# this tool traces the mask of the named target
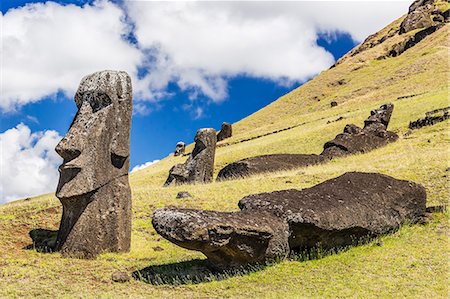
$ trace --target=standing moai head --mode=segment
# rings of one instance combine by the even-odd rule
[[[130,132],[132,109],[132,93],[131,80],[126,72],[112,71],[102,71],[87,76],[83,78],[75,95],[75,101],[78,111],[67,133],[54,150],[63,158],[63,164],[59,167],[60,177],[56,192],[57,196],[63,204],[63,214],[57,241],[57,248],[66,254],[81,257],[92,257],[99,253],[106,251],[125,251],[129,249],[131,229],[131,196],[128,181]]]
[[[385,104],[381,105],[379,109],[371,110],[371,114],[367,120],[365,120],[364,125],[364,129],[387,130],[388,125],[394,108],[394,105],[389,103],[390,104]]]
[[[179,156],[184,154],[185,152],[185,143],[180,141],[180,142],[177,143],[176,146],[174,153],[174,156]]]
[[[174,182],[175,184],[192,183],[200,183],[211,182],[213,178],[215,152],[217,140],[215,129],[208,128],[198,130],[194,140],[195,142],[195,146],[192,153],[184,164],[178,164],[172,167],[169,173],[169,175],[164,185],[167,186]]]
[[[221,141],[232,136],[232,126],[230,123],[224,122],[223,121],[221,128],[221,129],[217,135],[217,141]]]

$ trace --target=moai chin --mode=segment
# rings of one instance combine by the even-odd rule
[[[173,181],[175,184],[194,183],[204,183],[211,182],[213,178],[215,152],[217,140],[215,129],[210,128],[198,130],[195,139],[195,146],[192,153],[184,164],[176,164],[170,169],[169,174],[164,186],[169,186]]]
[[[63,213],[55,249],[61,251],[63,255],[82,258],[92,258],[103,252],[124,252],[130,250],[131,226],[131,192],[128,180],[130,136],[132,109],[132,91],[131,80],[127,72],[117,71],[103,71],[94,73],[83,78],[75,95],[75,101],[78,111],[67,133],[54,150],[63,158],[63,163],[59,168],[60,176],[56,194],[63,206]]]

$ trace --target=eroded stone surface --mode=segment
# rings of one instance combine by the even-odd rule
[[[311,188],[300,190],[294,189],[251,195],[239,200],[240,212],[221,212],[171,208],[158,209],[154,212],[152,222],[155,230],[165,238],[182,247],[203,252],[213,263],[222,268],[230,267],[284,257],[291,251],[308,250],[315,248],[329,249],[357,244],[370,238],[396,230],[404,223],[415,223],[425,215],[426,193],[422,186],[412,182],[400,180],[381,174],[352,172],[324,182]]]
[[[416,29],[428,28],[434,26],[439,26],[443,23],[448,21],[448,9],[445,11],[441,11],[437,5],[436,7],[436,0],[417,0],[412,3],[410,7],[407,15],[400,25],[399,33],[403,34]]]
[[[209,129],[199,129],[195,137],[195,146],[193,151],[187,160],[184,164],[177,164],[172,167],[169,172],[169,175],[164,185],[167,186],[173,183],[175,184],[196,183],[202,183],[211,182],[213,177],[215,152],[217,140],[215,129],[207,128]]]
[[[131,80],[127,73],[116,71],[102,71],[83,77],[75,96],[75,100],[78,111],[68,132],[54,150],[63,158],[63,163],[60,167],[60,177],[56,193],[63,206],[63,214],[55,248],[65,255],[83,258],[91,258],[100,253],[108,251],[117,252],[128,251],[130,247],[131,227],[131,194],[128,180],[130,132],[132,108],[132,93]]]
[[[217,141],[221,141],[232,136],[232,125],[226,122],[223,122],[221,128],[221,129],[217,135]]]

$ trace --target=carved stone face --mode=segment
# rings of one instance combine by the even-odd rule
[[[88,193],[95,190],[109,182],[113,179],[128,173],[129,163],[129,130],[131,119],[131,81],[128,75],[124,72],[102,71],[83,78],[75,97],[78,111],[68,132],[56,147],[56,151],[64,160],[60,168],[60,177],[56,193],[57,198],[65,198]]]
[[[371,116],[366,120],[365,121],[365,127],[367,127],[375,123],[382,124],[386,130],[388,125],[394,108],[394,104],[383,104],[379,109],[373,110],[371,112]]]

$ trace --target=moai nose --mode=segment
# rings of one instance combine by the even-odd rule
[[[73,135],[68,134],[58,143],[55,149],[55,151],[64,159],[64,163],[72,160],[76,158],[81,154],[81,150],[78,149],[74,141]]]

